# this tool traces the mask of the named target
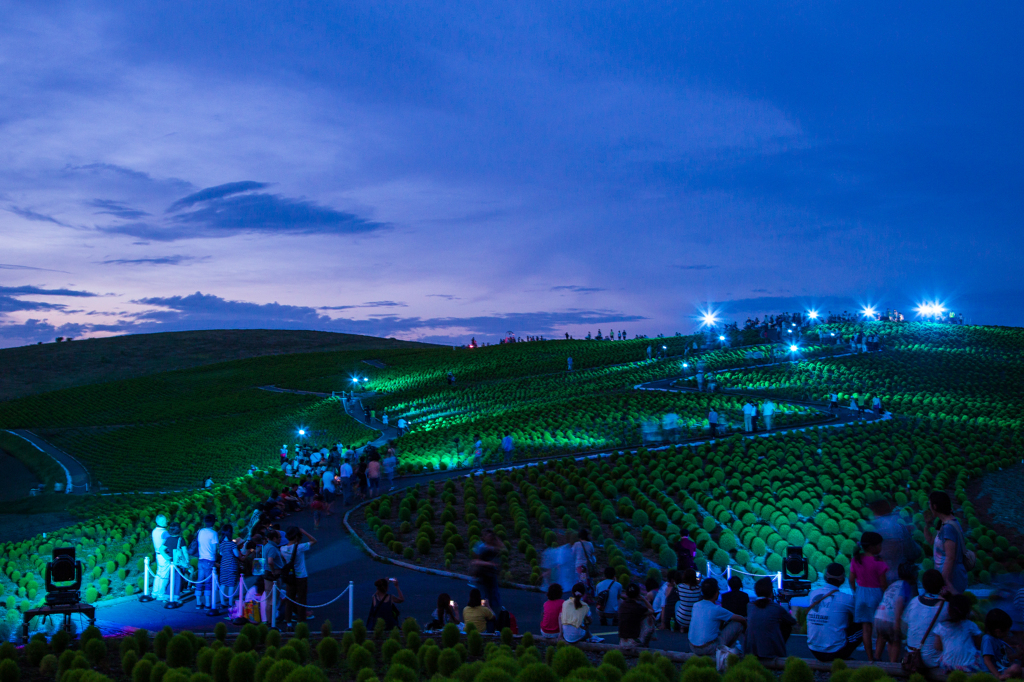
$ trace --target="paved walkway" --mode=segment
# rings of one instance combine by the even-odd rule
[[[8,431],[20,437],[28,442],[39,450],[53,459],[62,467],[70,484],[70,489],[73,494],[85,494],[89,490],[90,478],[87,469],[75,458],[31,432],[23,429]]]

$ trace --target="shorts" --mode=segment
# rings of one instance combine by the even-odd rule
[[[206,560],[200,559],[198,563],[198,574],[196,588],[196,592],[209,592],[213,590],[212,583],[209,579],[212,575],[215,563],[211,560]]]
[[[900,630],[893,621],[884,620],[875,618],[874,623],[874,629],[876,637],[889,643],[900,643],[902,639],[902,634]]]
[[[883,595],[883,589],[876,587],[867,587],[857,586],[855,594],[855,604],[854,623],[866,623],[873,624],[874,620],[874,615],[881,600]]]

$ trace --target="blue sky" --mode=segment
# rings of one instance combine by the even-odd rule
[[[336,3],[215,3],[3,3],[0,41],[0,347],[75,336],[202,328],[311,328],[440,341],[493,340],[503,333],[559,335],[611,328],[649,334],[691,331],[697,308],[711,303],[734,318],[812,305],[836,310],[867,303],[909,311],[919,301],[939,298],[977,323],[1024,324],[1019,277],[1024,193],[1022,6],[865,3]]]

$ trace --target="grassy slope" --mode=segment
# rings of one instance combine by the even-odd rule
[[[427,344],[357,335],[310,331],[270,330],[210,330],[122,336],[20,347],[0,350],[0,401],[23,396],[77,386],[143,376],[171,370],[201,366],[224,361],[272,355],[321,351],[362,350],[405,348],[430,348]]]

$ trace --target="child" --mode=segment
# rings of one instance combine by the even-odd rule
[[[322,494],[318,493],[313,496],[313,501],[310,506],[313,509],[314,525],[315,530],[319,528],[321,517],[324,512],[329,516],[333,514],[330,510],[331,505],[326,503]]]
[[[553,583],[549,588],[547,594],[547,600],[543,606],[541,624],[541,631],[544,636],[555,637],[559,635],[560,631],[560,617],[563,604],[563,589],[559,584]]]
[[[855,605],[854,622],[862,625],[864,647],[870,662],[875,662],[875,650],[872,644],[872,628],[877,608],[881,601],[887,585],[886,573],[888,569],[887,564],[877,557],[881,553],[882,537],[877,533],[869,531],[863,534],[859,545],[854,553],[850,566],[849,584],[855,593]]]
[[[986,615],[985,622],[985,633],[983,637],[981,650],[984,664],[988,671],[1001,680],[1022,677],[1022,667],[1020,663],[1009,664],[1011,658],[1021,658],[1020,652],[1008,646],[1006,640],[1013,624],[1012,617],[1006,612],[1001,609],[991,609]]]
[[[875,613],[874,628],[877,639],[875,653],[875,659],[881,659],[883,646],[888,644],[889,661],[893,663],[897,662],[902,638],[901,626],[904,610],[918,594],[917,578],[918,574],[916,565],[907,561],[898,567],[898,579],[887,588]]]
[[[616,579],[615,569],[610,566],[605,568],[604,579],[596,585],[597,609],[602,627],[607,625],[607,619],[611,620],[612,625],[618,625],[618,609],[622,588],[621,584]]]
[[[968,619],[971,609],[971,603],[966,595],[958,594],[948,598],[948,609],[949,617],[947,621],[938,623],[935,627],[935,649],[940,652],[939,666],[946,671],[962,671],[967,673],[980,672],[983,668],[981,653],[978,648],[982,639],[982,634],[977,625]]]
[[[743,583],[741,578],[737,575],[733,575],[728,581],[730,591],[723,595],[721,599],[721,606],[734,614],[746,617],[747,613],[747,606],[749,602],[749,595],[742,590]]]

